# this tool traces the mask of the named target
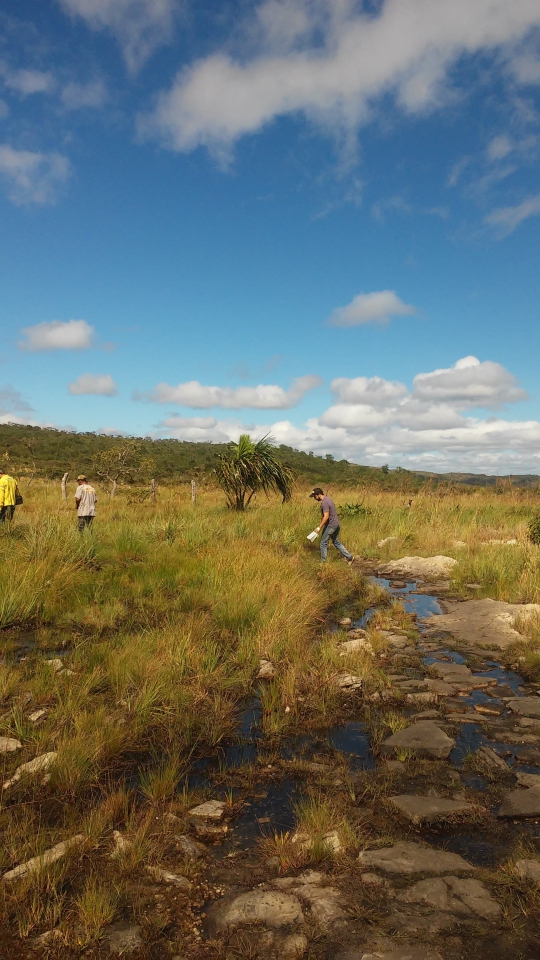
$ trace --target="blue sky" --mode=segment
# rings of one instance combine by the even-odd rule
[[[270,430],[279,442],[360,462],[426,469],[540,473],[539,293],[540,4],[533,0],[264,0],[213,0],[5,0],[0,15],[0,146],[1,276],[0,420],[196,440],[233,440],[246,428],[259,437]]]

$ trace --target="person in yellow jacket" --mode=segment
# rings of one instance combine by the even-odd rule
[[[15,479],[9,475],[0,471],[0,523],[13,519],[15,508],[19,495],[17,484]]]

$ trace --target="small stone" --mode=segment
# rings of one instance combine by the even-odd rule
[[[22,748],[22,743],[18,740],[13,738],[1,736],[0,739],[0,754],[3,754],[15,751]]]
[[[475,754],[476,759],[481,763],[481,765],[491,771],[498,772],[502,774],[508,774],[512,772],[503,759],[493,750],[489,747],[483,746],[478,749]]]
[[[390,584],[391,588],[396,589],[403,589],[407,587],[406,581],[400,580],[393,580]]]
[[[242,894],[226,905],[217,904],[214,918],[217,929],[222,930],[228,928],[233,929],[241,925],[261,923],[272,928],[280,928],[296,922],[302,922],[304,918],[298,898],[287,893],[271,891],[253,890]]]
[[[45,717],[48,713],[48,709],[42,708],[44,709],[39,709],[30,714],[27,718],[33,723],[37,723]]]
[[[141,928],[137,925],[133,925],[126,922],[121,922],[107,928],[104,932],[104,941],[108,945],[110,953],[115,953],[124,955],[138,951],[142,946]]]
[[[385,546],[389,543],[397,540],[398,538],[395,536],[390,536],[381,540],[376,543],[377,548],[381,548]]]
[[[519,789],[508,793],[504,796],[503,801],[497,815],[499,818],[508,817],[531,817],[540,816],[540,786],[535,786],[528,789],[520,790]]]
[[[540,883],[540,860],[526,859],[520,859],[514,863],[514,873],[521,879],[526,880],[530,880],[536,883]]]
[[[339,620],[339,626],[343,627],[347,627],[351,626],[353,620],[349,617],[345,617]]]
[[[408,749],[416,756],[421,757],[425,756],[443,759],[448,757],[454,745],[454,740],[449,737],[433,721],[420,721],[392,735],[383,742],[382,749],[384,753],[392,753],[396,750]]]
[[[227,825],[223,825],[213,824],[198,818],[193,818],[191,825],[196,835],[205,840],[214,841],[223,840],[228,831]]]
[[[113,830],[113,836],[114,848],[110,856],[111,859],[115,859],[122,856],[125,853],[133,846],[132,841],[126,838],[117,830]]]
[[[75,671],[72,670],[68,668],[64,668],[57,672],[58,677],[59,676],[75,676]]]
[[[219,820],[223,818],[225,810],[225,801],[209,800],[189,810],[189,814],[193,817],[208,819]]]
[[[365,630],[362,628],[355,628],[348,631],[348,635],[349,639],[359,639],[366,638],[367,635]]]
[[[82,835],[75,835],[69,839],[61,842],[49,849],[39,856],[32,858],[25,863],[21,864],[4,874],[3,879],[7,881],[17,879],[24,876],[29,873],[34,873],[62,858],[71,850],[83,843],[86,838]]]
[[[447,851],[424,846],[415,842],[400,841],[390,847],[382,848],[376,850],[362,851],[358,858],[361,866],[382,869],[385,873],[408,875],[425,873],[438,875],[449,872],[458,873],[470,873],[477,869],[458,855]]]
[[[260,666],[257,679],[273,679],[276,675],[276,669],[274,665],[271,661],[264,659],[260,659]]]
[[[174,838],[178,846],[180,852],[187,860],[196,861],[200,859],[206,855],[208,851],[204,845],[195,841],[184,835]]]
[[[414,824],[429,823],[444,819],[460,814],[473,812],[474,808],[472,804],[443,798],[421,796],[417,795],[401,795],[388,798],[390,802],[399,809],[402,814]]]
[[[323,838],[323,842],[327,848],[335,855],[340,855],[343,851],[343,847],[340,840],[339,835],[337,830],[332,830],[325,834]]]
[[[358,638],[339,643],[338,648],[342,657],[357,652],[362,651],[371,656],[375,655],[372,645],[369,641],[359,638]]]
[[[346,692],[358,690],[362,689],[363,679],[357,676],[349,674],[341,674],[336,680],[338,687]]]
[[[192,883],[184,877],[171,872],[158,866],[147,865],[146,869],[150,876],[157,882],[162,882],[167,884],[171,884],[179,888],[187,894],[192,889]]]
[[[48,752],[31,760],[19,766],[15,772],[12,778],[7,781],[3,784],[3,789],[5,790],[22,779],[23,775],[29,775],[37,773],[47,772],[55,761],[57,756],[57,752]]]
[[[54,940],[63,938],[60,930],[56,929],[51,929],[32,939],[31,943],[33,947],[44,947],[51,944]]]
[[[385,879],[374,873],[367,872],[361,874],[360,878],[362,882],[368,885],[378,886],[380,887],[387,886],[387,882]]]
[[[436,703],[438,699],[437,694],[430,692],[419,692],[417,693],[409,693],[406,697],[406,702],[414,705],[418,707],[424,705]]]
[[[55,658],[51,659],[47,659],[42,662],[51,668],[54,673],[60,672],[63,668],[63,661],[59,658]]]
[[[468,583],[465,585],[467,589],[472,590],[478,590],[482,589],[482,585],[477,583]]]

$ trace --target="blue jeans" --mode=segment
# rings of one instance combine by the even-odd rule
[[[352,556],[338,539],[338,535],[340,530],[340,526],[331,527],[327,524],[322,534],[320,545],[321,560],[326,563],[327,557],[328,541],[331,540],[334,545],[344,558],[348,560],[352,559]]]

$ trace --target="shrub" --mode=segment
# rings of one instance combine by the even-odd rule
[[[528,525],[528,535],[529,539],[533,544],[540,545],[540,513],[538,515],[532,518]]]

